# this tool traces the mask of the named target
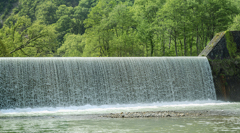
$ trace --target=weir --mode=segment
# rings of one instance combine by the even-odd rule
[[[84,58],[78,57],[62,58],[31,58],[0,58],[0,109],[35,107],[55,107],[76,106],[80,106],[88,104],[93,105],[125,104],[144,103],[179,101],[190,101],[211,99],[216,101],[216,96],[210,67],[207,58],[203,57],[114,57],[102,58],[92,57]]]

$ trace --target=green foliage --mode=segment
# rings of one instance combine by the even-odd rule
[[[65,15],[63,16],[61,16],[59,20],[56,22],[55,27],[56,25],[56,30],[58,34],[58,38],[57,38],[59,42],[62,42],[63,40],[64,35],[68,33],[70,33],[70,30],[71,32],[73,22],[69,16]]]
[[[0,39],[0,57],[6,57],[7,56],[7,52],[6,47],[2,42]]]
[[[37,5],[36,17],[37,19],[42,21],[46,24],[49,25],[55,23],[57,20],[56,12],[57,8],[57,6],[53,3],[49,1],[47,1],[43,3],[38,6]]]
[[[237,45],[234,41],[234,39],[231,33],[232,32],[226,31],[225,33],[225,37],[228,51],[231,58],[235,58],[236,56],[237,49]]]
[[[55,3],[53,4],[56,4],[58,6],[63,5],[70,6],[74,7],[78,5],[79,1],[80,0],[53,0],[51,1]]]
[[[4,51],[7,51],[7,56],[105,56],[107,57],[114,56],[197,56],[217,32],[224,31],[228,29],[235,30],[239,30],[239,15],[240,11],[239,0],[159,0],[68,0],[0,0],[0,12],[2,11],[4,19],[0,19],[0,37],[2,50],[0,54],[2,56],[6,55]],[[13,4],[18,1],[18,5]]]
[[[0,14],[2,14],[1,19],[5,19],[5,18],[9,13],[13,6],[13,4],[17,2],[19,0],[1,0],[0,3]],[[3,11],[3,15],[2,13]]]
[[[72,13],[73,15],[73,8],[72,7],[68,7],[65,5],[60,5],[56,11],[56,15],[57,19],[61,18],[61,17],[66,15],[70,17],[71,15]]]
[[[36,15],[35,17],[36,11],[39,9],[36,7],[40,6],[40,5],[42,2],[42,0],[19,0],[19,6],[17,7],[18,11],[18,15],[21,16],[29,16],[27,17],[31,18],[31,20],[32,22],[36,20]]]
[[[92,7],[94,7],[96,4],[96,0],[82,0],[80,1],[78,6],[74,8],[74,13],[72,17],[73,17],[73,22],[74,22],[72,26],[72,33],[77,34],[84,34],[86,29],[85,27],[84,20],[87,19],[89,13]]]
[[[1,30],[0,38],[2,39],[2,43],[5,44],[6,50],[7,51],[9,52],[8,55],[17,57],[20,56],[50,56],[54,51],[56,42],[55,41],[56,38],[54,29],[48,26],[42,24],[42,22],[37,21],[33,23],[32,24],[31,19],[26,16],[18,17],[20,16],[13,16],[14,23],[13,24],[11,20],[9,25],[4,25],[4,26]]]
[[[85,34],[86,44],[84,51],[84,56],[107,56],[105,57],[114,56],[135,56],[134,52],[135,53],[139,46],[135,45],[134,40],[135,42],[135,31],[133,27],[136,27],[136,23],[134,19],[133,20],[134,13],[128,5],[128,2],[122,3],[114,0],[108,1],[103,0],[98,2],[98,3],[91,11],[88,17],[84,22],[88,28]]]
[[[161,36],[161,32],[160,31],[158,31],[162,29],[156,25],[157,12],[161,9],[165,0],[157,1],[157,2],[154,0],[146,1],[142,0],[138,0],[134,2],[135,12],[135,16],[134,16],[137,22],[137,27],[136,25],[137,31],[137,36],[139,43],[141,43],[144,48],[146,51],[144,54],[144,56],[156,56],[160,54],[158,54],[159,49],[157,49],[157,46],[156,43],[161,40],[158,38],[154,38],[156,34],[160,34]]]
[[[232,31],[240,31],[240,14],[238,15],[234,18],[233,23],[229,26],[229,30]]]
[[[80,57],[82,56],[85,45],[84,41],[83,40],[83,36],[80,35],[68,34],[66,36],[65,34],[64,40],[65,40],[62,46],[57,50],[59,55],[63,57]]]

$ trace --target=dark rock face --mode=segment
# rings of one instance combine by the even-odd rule
[[[226,40],[223,36],[223,39],[222,37],[218,43],[207,56],[209,59],[219,59],[230,58],[230,56],[227,49],[226,44]]]
[[[228,82],[226,89],[227,87],[227,95],[230,101],[240,101],[240,77],[236,76],[231,76],[233,77],[227,77],[226,79],[227,84]]]
[[[238,76],[226,76],[226,77],[222,75],[220,77],[220,75],[218,76],[213,76],[214,83],[216,90],[217,99],[219,100],[228,101],[239,102],[240,100],[240,77]]]
[[[226,59],[222,60],[211,60],[209,61],[212,71],[213,78],[216,92],[218,101],[219,100],[228,101],[240,101],[240,59]]]
[[[234,38],[234,42],[236,42],[237,46],[238,52],[240,52],[240,31],[232,31],[232,34]]]

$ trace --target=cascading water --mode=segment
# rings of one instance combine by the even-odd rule
[[[130,57],[121,58],[117,57],[107,58],[74,58],[0,58],[0,109],[35,107],[51,107],[74,106],[79,106],[88,104],[93,105],[147,103],[167,101],[189,101],[211,99],[215,100],[216,96],[210,68],[207,58],[203,57]]]

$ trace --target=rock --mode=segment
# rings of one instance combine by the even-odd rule
[[[228,113],[230,112],[224,111],[212,111],[200,110],[196,111],[196,110],[194,111],[160,111],[142,112],[129,112],[123,113],[125,112],[117,113],[113,113],[102,115],[99,117],[116,118],[142,118],[159,117],[194,117],[211,116],[217,116],[215,115],[223,116],[230,115],[228,116],[235,115],[240,115],[240,114]]]

